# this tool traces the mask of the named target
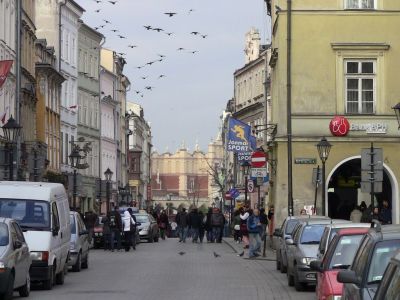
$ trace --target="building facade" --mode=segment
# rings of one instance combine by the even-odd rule
[[[370,147],[373,141],[375,147],[383,149],[383,175],[375,190],[374,205],[380,207],[383,200],[389,200],[393,223],[400,223],[399,180],[400,175],[398,149],[398,125],[392,107],[399,101],[400,87],[397,82],[396,75],[400,62],[398,33],[400,4],[397,0],[375,1],[313,1],[303,0],[293,2],[292,10],[289,14],[285,2],[272,1],[272,8],[279,4],[280,10],[272,10],[272,57],[269,63],[272,67],[271,80],[272,122],[278,123],[276,139],[270,150],[276,161],[275,172],[271,175],[270,203],[275,205],[275,214],[278,224],[287,215],[291,191],[293,195],[293,213],[298,214],[305,205],[313,205],[316,188],[312,181],[313,169],[322,165],[315,145],[325,136],[332,145],[326,164],[326,184],[323,188],[319,187],[317,197],[317,212],[337,218],[348,218],[352,209],[363,201],[370,205],[371,196],[363,187],[361,172],[361,149]],[[293,189],[288,184],[288,132],[287,121],[288,85],[291,92],[292,151]],[[287,22],[289,16],[293,21],[291,49],[287,49]],[[322,191],[325,191],[325,211],[322,211]],[[289,62],[291,85],[287,80]],[[287,53],[291,54],[291,61],[287,57]]]
[[[146,208],[151,206],[152,195],[151,190],[151,161],[152,137],[150,124],[145,120],[143,108],[139,105],[131,102],[127,102],[128,130],[128,173],[129,187],[134,203],[141,208]]]
[[[100,177],[100,112],[100,83],[99,79],[100,63],[100,44],[104,36],[84,23],[82,23],[79,29],[78,42],[78,141],[83,144],[88,143],[89,147],[83,162],[85,168],[80,170],[82,181],[82,185],[80,197],[80,207],[82,212],[93,211],[97,206],[96,199],[97,195],[96,186],[96,181]]]

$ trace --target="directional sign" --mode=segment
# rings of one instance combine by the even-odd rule
[[[256,151],[252,154],[251,159],[251,166],[255,168],[261,168],[265,166],[267,159],[266,153],[261,151]]]
[[[267,175],[267,169],[265,168],[252,168],[251,171],[251,177],[266,177]]]

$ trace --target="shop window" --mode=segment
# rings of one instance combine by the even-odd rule
[[[376,7],[375,0],[345,0],[345,8],[348,9],[376,9]]]

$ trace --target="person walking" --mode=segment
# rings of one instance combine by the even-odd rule
[[[198,212],[197,208],[193,208],[188,217],[188,223],[190,232],[191,230],[192,241],[193,243],[197,243],[198,242],[200,226],[201,226],[202,220]]]
[[[263,242],[266,238],[267,232],[268,221],[268,217],[265,212],[265,210],[266,209],[262,208],[258,211],[260,212],[259,217],[261,225],[261,238]]]
[[[214,208],[213,212],[211,216],[212,237],[212,242],[220,243],[222,242],[222,238],[223,230],[225,223],[225,219],[224,215],[220,212],[219,208]]]
[[[172,221],[170,225],[171,227],[171,237],[175,238],[176,236],[176,231],[178,227],[177,223],[174,221]]]
[[[130,206],[127,210],[131,216],[134,222],[134,224],[132,228],[132,246],[133,249],[136,250],[137,236],[136,237],[137,225],[137,221],[135,216],[131,207]]]
[[[240,210],[236,210],[234,213],[233,221],[234,239],[235,242],[236,240],[236,243],[240,243],[241,241],[240,226],[241,222],[240,215]]]
[[[165,211],[166,210],[163,210],[160,215],[158,219],[158,223],[160,231],[160,237],[164,240],[165,240],[167,228],[168,228],[169,222],[168,217]]]
[[[110,223],[107,215],[102,217],[103,229],[103,235],[104,251],[109,250],[111,250],[111,246],[110,242],[111,238],[111,232]]]
[[[203,241],[205,233],[206,220],[207,220],[206,216],[204,216],[203,212],[200,211],[198,212],[200,220],[199,235],[199,239],[200,243],[203,243]]]
[[[212,228],[211,223],[212,209],[210,206],[206,215],[205,229],[207,232],[207,241],[208,243],[212,242]]]
[[[247,227],[247,220],[249,216],[248,208],[244,208],[242,206],[239,210],[240,214],[239,216],[241,221],[240,226],[240,232],[244,246],[242,247],[245,249],[249,248],[249,235]]]
[[[359,223],[361,220],[362,216],[362,212],[359,206],[357,204],[352,211],[350,215],[350,221],[354,222],[355,223]]]
[[[114,242],[116,238],[117,244],[117,250],[120,251],[121,249],[121,240],[122,224],[121,215],[119,214],[119,210],[118,206],[115,206],[113,211],[109,212],[108,216],[109,224],[111,232],[110,237],[110,241],[111,251],[114,252]]]
[[[268,231],[270,239],[270,246],[272,249],[273,244],[273,240],[274,224],[274,207],[275,206],[271,205],[268,212]]]
[[[380,214],[380,220],[383,225],[393,224],[392,223],[392,212],[389,206],[389,203],[387,199],[383,200],[382,207]]]
[[[127,252],[129,251],[131,246],[133,247],[133,243],[135,222],[132,217],[128,210],[126,210],[122,219],[123,228],[125,245],[125,251]]]
[[[182,208],[180,212],[179,211],[176,217],[176,222],[178,225],[179,242],[181,242],[185,243],[188,229],[188,215],[185,208]]]
[[[92,243],[94,232],[95,223],[96,223],[98,216],[94,212],[90,210],[89,212],[85,213],[85,216],[84,221],[85,225],[88,230],[89,234],[89,244],[93,244]]]
[[[247,224],[249,235],[250,242],[249,245],[249,259],[254,258],[260,256],[261,246],[261,240],[260,236],[262,228],[262,225],[259,217],[260,213],[258,209],[255,209],[252,213],[251,209],[249,212],[249,216],[247,220]]]

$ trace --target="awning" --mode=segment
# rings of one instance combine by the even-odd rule
[[[0,88],[2,88],[3,84],[4,84],[11,69],[13,62],[13,60],[2,60],[4,61],[0,61]]]

